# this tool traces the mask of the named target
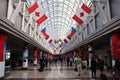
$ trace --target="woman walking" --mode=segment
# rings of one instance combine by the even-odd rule
[[[82,65],[82,59],[81,58],[77,58],[76,60],[78,72],[79,77],[81,75]]]

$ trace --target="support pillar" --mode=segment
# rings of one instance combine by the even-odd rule
[[[38,57],[38,49],[36,47],[34,50],[34,65],[37,65]]]
[[[27,69],[28,67],[28,45],[26,45],[24,46],[23,59],[23,67],[22,65],[23,69]]]
[[[39,58],[42,59],[43,57],[43,51],[40,51],[39,54]]]
[[[6,44],[7,38],[5,34],[0,33],[0,80],[4,77],[5,67],[5,56],[6,48]]]
[[[88,66],[90,69],[91,65],[91,60],[93,56],[93,55],[92,51],[93,53],[92,45],[90,44],[88,44],[88,53],[89,51],[88,56]]]
[[[78,48],[78,54],[79,58],[83,59],[82,58],[82,52],[81,48]]]
[[[73,51],[74,57],[77,57],[76,51],[74,49]]]

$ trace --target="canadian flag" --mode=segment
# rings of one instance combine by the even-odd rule
[[[63,40],[65,42],[63,43],[68,43],[68,39],[67,38]]]
[[[83,23],[91,12],[92,10],[87,6],[83,3],[82,4],[80,7],[80,8],[79,12],[72,17],[77,23],[81,25],[82,23],[83,25]]]
[[[37,2],[36,2],[28,8],[28,11],[30,15],[32,13],[35,17],[36,18],[37,18],[36,22],[38,23],[36,24],[40,24],[44,22],[48,17],[44,14],[41,16],[39,11],[38,10],[39,6]]]
[[[47,41],[50,45],[53,41],[50,37]]]
[[[63,49],[65,47],[69,40],[67,38],[63,40],[62,47]]]
[[[53,40],[50,38],[48,38],[47,41],[49,45],[49,46],[53,48],[54,47]]]

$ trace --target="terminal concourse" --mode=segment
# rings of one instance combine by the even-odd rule
[[[120,0],[0,0],[0,80],[120,80]]]

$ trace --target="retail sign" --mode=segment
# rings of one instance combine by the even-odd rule
[[[35,48],[34,53],[34,59],[37,59],[38,57],[38,50],[39,49]]]
[[[115,61],[116,60],[120,60],[120,33],[114,33],[111,38],[111,44],[112,52],[114,56]]]

